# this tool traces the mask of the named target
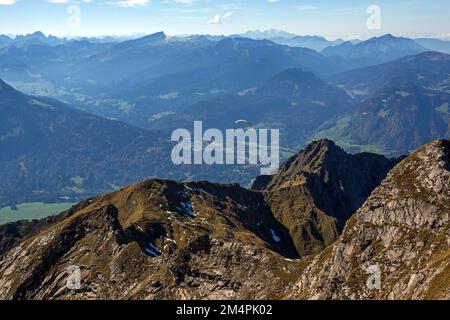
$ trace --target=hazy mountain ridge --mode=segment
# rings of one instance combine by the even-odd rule
[[[235,126],[235,120],[244,119],[256,127],[275,128],[280,130],[282,146],[296,149],[300,146],[305,144],[305,141],[318,126],[335,116],[346,113],[352,110],[352,102],[349,96],[342,90],[332,85],[327,83],[310,72],[299,69],[287,69],[275,75],[260,86],[254,87],[234,95],[228,95],[198,103],[153,121],[149,124],[150,128],[162,130],[166,129],[171,130],[178,127],[192,127],[193,120],[202,120],[205,127],[223,129]]]
[[[28,96],[17,91],[0,80],[0,109],[2,116],[0,120],[0,156],[2,180],[0,202],[4,205],[32,199],[55,200],[59,197],[71,197],[78,198],[104,190],[110,190],[116,185],[122,185],[154,174],[159,161],[150,154],[149,150],[161,148],[159,133],[141,130],[116,121],[104,119],[72,108],[53,99]]]
[[[136,150],[130,152],[136,155],[139,165],[130,167],[134,174],[123,171],[117,178],[118,183],[103,179],[92,189],[94,193],[105,192],[112,188],[151,176],[170,178],[202,178],[217,182],[239,182],[246,186],[256,173],[257,167],[236,167],[224,169],[216,167],[189,168],[188,172],[170,165],[169,157],[171,144],[167,141],[171,130],[178,128],[192,128],[193,120],[204,120],[205,127],[233,128],[237,119],[246,119],[256,127],[279,128],[282,134],[282,158],[287,157],[313,139],[331,138],[351,152],[368,151],[398,155],[405,154],[429,140],[448,137],[446,128],[449,124],[448,97],[450,72],[448,55],[428,52],[402,58],[392,62],[330,75],[341,68],[338,64],[331,69],[332,61],[312,50],[278,45],[271,41],[240,38],[209,39],[205,36],[179,38],[157,33],[146,37],[117,43],[93,43],[82,40],[53,45],[32,44],[19,48],[14,46],[1,49],[4,58],[0,62],[4,67],[2,72],[22,86],[42,85],[38,91],[55,90],[65,97],[71,96],[75,107],[89,110],[97,114],[137,124],[142,127],[159,130],[146,139],[148,133],[135,128],[126,131],[137,135]],[[80,168],[76,168],[77,175],[54,175],[68,163],[56,161],[45,173],[53,183],[51,199],[67,196],[67,192],[60,193],[61,187],[70,189],[70,196],[79,196],[80,187],[73,181],[89,181]],[[101,79],[83,79],[74,75],[90,68],[96,63],[98,70],[109,69],[116,75],[111,80],[114,86],[106,88]],[[22,198],[48,200],[48,186],[35,187],[43,181],[39,179],[22,184],[31,194],[22,193]],[[158,67],[162,73],[172,70],[176,73],[159,76],[140,65],[139,60],[148,61],[149,69],[156,62],[149,59],[149,52],[158,59],[168,49],[171,57]],[[65,123],[67,135],[60,148],[71,144],[69,138],[77,135],[82,122],[72,124],[67,116]],[[11,171],[23,176],[22,160],[10,157]],[[41,145],[49,130],[43,126],[42,131],[29,141],[30,145]],[[137,64],[126,74],[112,68],[119,60],[125,67],[130,61]],[[86,90],[100,96],[96,101],[78,91],[82,82]],[[42,169],[47,163],[43,161],[45,152],[33,149]],[[152,150],[154,158],[167,159],[163,162],[153,159],[146,164],[144,158],[152,156],[143,150]],[[100,158],[101,149],[90,146],[90,154]],[[18,183],[8,174],[8,188],[14,189]],[[59,105],[58,102],[37,98],[38,103]],[[125,151],[111,150],[119,145],[112,142],[108,146],[113,153]],[[79,138],[78,156],[82,151],[84,140]],[[63,89],[53,86],[53,82],[68,85]],[[124,58],[131,51],[138,59]],[[413,81],[414,85],[405,87],[406,79]],[[181,66],[186,56],[191,63]],[[5,134],[15,131],[9,126]],[[70,75],[61,80],[66,71]],[[21,201],[16,199],[2,204]],[[102,77],[109,74],[101,71]],[[48,150],[46,144],[42,150]]]
[[[333,47],[329,47],[320,52],[326,56],[339,56],[346,59],[353,60],[366,60],[367,65],[371,65],[396,60],[408,55],[412,55],[427,51],[427,49],[419,45],[413,40],[401,37],[396,37],[389,34],[379,37],[375,37],[365,41],[355,44],[348,42]]]
[[[14,41],[0,49],[5,66],[0,69],[0,77],[17,88],[29,94],[51,96],[88,111],[105,117],[116,118],[137,126],[146,127],[148,119],[168,109],[174,109],[222,95],[236,93],[262,83],[275,74],[289,68],[303,68],[323,77],[332,74],[381,62],[368,59],[348,59],[336,56],[326,57],[310,49],[281,45],[269,40],[256,40],[240,37],[214,37],[205,35],[191,36],[168,36],[162,32],[134,39],[106,38],[101,41],[87,38],[75,39],[62,39],[56,42],[38,32],[33,36],[25,36],[21,38],[24,45],[14,45]],[[411,54],[411,51],[398,51],[397,41],[407,41],[393,36],[389,42],[395,43],[385,53],[395,52],[395,56]],[[303,37],[306,42],[320,40],[320,37]]]
[[[179,179],[190,179],[194,177],[223,182],[239,182],[247,185],[258,170],[258,166],[204,166],[188,168],[174,165],[171,160],[171,148],[175,145],[170,140],[170,135],[164,132],[141,129],[119,121],[107,119],[81,111],[51,98],[30,96],[19,92],[0,80],[0,165],[0,207],[24,202],[74,200],[95,194],[103,193],[131,183],[151,177]]]
[[[358,69],[333,76],[330,81],[344,89],[358,101],[353,112],[343,115],[338,119],[322,126],[314,138],[328,137],[349,145],[370,145],[382,152],[394,155],[406,154],[430,140],[448,138],[450,133],[450,121],[448,109],[449,98],[450,56],[445,54],[430,52],[426,52],[418,55],[406,57],[396,61],[366,68]]]
[[[282,31],[276,30],[271,30],[261,31],[257,30],[255,31],[251,31],[230,37],[241,37],[254,39],[259,40],[270,40],[276,43],[293,47],[302,47],[312,49],[319,52],[328,47],[337,45],[342,44],[344,40],[339,39],[332,41],[328,40],[321,36],[317,36],[311,35],[302,36]]]

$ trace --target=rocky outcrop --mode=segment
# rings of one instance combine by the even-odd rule
[[[258,178],[253,185],[255,189],[264,190],[265,197],[270,205],[275,217],[288,228],[300,255],[305,256],[318,253],[336,241],[343,229],[346,222],[364,202],[371,193],[381,182],[399,160],[393,159],[388,159],[383,156],[366,153],[352,155],[347,153],[330,140],[321,140],[312,143],[303,150],[286,162],[276,175],[270,178],[264,177]]]
[[[300,280],[292,289],[291,298],[339,299],[450,299],[450,141],[435,141],[424,146],[397,165],[383,182],[368,199],[360,210],[351,218],[338,242],[321,253],[305,271]]]

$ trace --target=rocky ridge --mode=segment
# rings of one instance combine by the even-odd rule
[[[299,282],[292,289],[292,298],[336,299],[450,299],[450,140],[432,142],[422,147],[400,163],[371,195],[360,210],[350,219],[343,234],[337,242],[317,256],[312,264],[306,269]],[[370,276],[378,272],[379,279],[373,282]]]
[[[370,194],[381,182],[398,161],[397,159],[388,159],[383,156],[366,153],[352,155],[345,152],[332,141],[326,139],[312,143],[286,162],[276,175],[270,178],[260,177],[255,181],[254,188],[262,189],[266,199],[270,205],[276,218],[288,228],[300,255],[305,256],[321,252],[327,246],[335,242],[342,232],[346,222],[364,202]]]
[[[395,166],[383,181],[383,174],[398,161],[368,154],[348,155],[330,141],[322,140],[312,144],[285,164],[275,176],[255,181],[255,190],[248,190],[235,185],[221,185],[204,182],[178,182],[162,180],[149,180],[100,197],[88,199],[52,220],[40,222],[33,226],[18,223],[8,232],[0,232],[0,243],[4,243],[0,257],[0,299],[370,299],[449,298],[449,253],[450,141],[436,141],[424,146]],[[80,289],[68,289],[68,270],[74,266],[81,270]],[[380,289],[374,290],[366,286],[371,273],[380,270]]]

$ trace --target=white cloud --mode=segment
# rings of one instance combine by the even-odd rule
[[[16,2],[16,0],[0,0],[0,5],[14,5]]]
[[[208,23],[211,24],[222,24],[228,22],[230,22],[232,19],[233,14],[232,12],[228,12],[223,15],[222,16],[218,14],[213,17]]]
[[[152,1],[148,0],[125,0],[121,1],[107,2],[107,4],[109,4],[121,7],[130,7],[143,6],[147,6]]]

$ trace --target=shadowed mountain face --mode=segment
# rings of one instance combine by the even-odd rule
[[[327,246],[333,243],[342,231],[346,222],[361,205],[386,175],[389,170],[396,164],[397,160],[390,160],[382,156],[366,153],[351,155],[346,153],[331,141],[323,140],[311,144],[298,154],[287,161],[277,174],[270,178],[264,177],[258,178],[253,185],[255,189],[263,190],[276,218],[287,226],[299,252],[303,255],[307,255],[320,252]]]
[[[337,242],[315,258],[313,263],[306,269],[300,280],[292,289],[292,298],[339,299],[443,299],[448,300],[450,296],[450,205],[450,140],[432,142],[422,147],[395,167],[379,187],[375,190],[362,207],[349,221],[342,236]]]
[[[438,90],[448,90],[448,80],[450,73],[450,55],[433,52],[426,52],[420,54],[403,58],[396,61],[365,68],[360,68],[331,76],[329,80],[340,87],[345,88],[352,96],[364,98],[393,80],[399,80],[403,78],[417,83],[424,87],[431,88]]]
[[[158,147],[158,137],[155,133],[141,130],[119,122],[105,119],[82,112],[49,98],[38,98],[22,94],[0,80],[0,174],[2,178],[0,185],[0,204],[12,203],[35,198],[54,200],[63,196],[78,198],[103,190],[110,190],[116,185],[121,185],[153,175],[159,161],[149,152]]]

